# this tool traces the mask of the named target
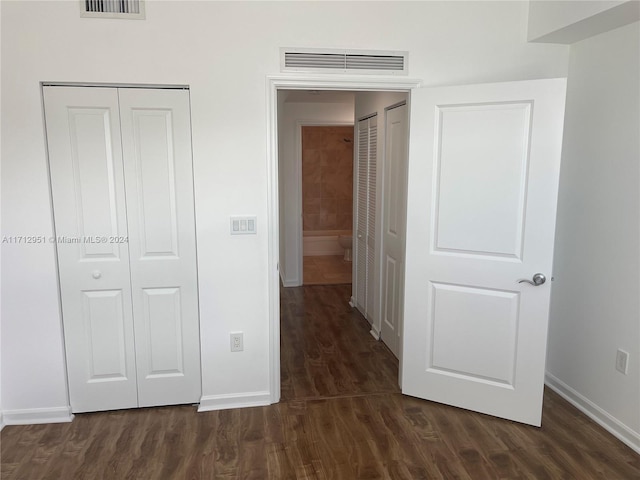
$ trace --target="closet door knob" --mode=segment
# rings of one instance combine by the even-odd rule
[[[94,272],[93,270],[92,277],[95,279],[100,279],[102,275],[100,271],[99,270],[95,270]]]

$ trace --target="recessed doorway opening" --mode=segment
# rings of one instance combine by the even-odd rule
[[[298,85],[294,88],[273,88],[272,106],[277,122],[273,148],[277,145],[278,217],[279,288],[274,291],[272,302],[282,294],[282,308],[298,308],[290,302],[303,302],[312,297],[320,302],[329,301],[333,303],[321,307],[341,316],[353,317],[347,321],[359,324],[366,339],[386,351],[385,346],[374,341],[380,338],[381,327],[379,318],[380,306],[376,300],[382,286],[381,249],[385,140],[384,128],[387,108],[407,104],[412,82],[397,84],[384,81],[375,89],[368,86],[324,89],[319,85]],[[335,259],[343,270],[322,273],[321,269]],[[351,234],[353,250],[347,253],[339,238]],[[283,384],[283,398],[290,398],[289,374]],[[361,298],[365,281],[370,286],[369,302]],[[318,238],[305,242],[305,232],[307,237],[333,236],[329,242]],[[364,240],[373,240],[368,244],[356,245],[364,227]],[[287,314],[282,311],[282,328],[289,328]],[[318,277],[304,277],[305,265]],[[322,284],[326,287],[298,288],[304,284]],[[280,388],[279,375],[273,382],[274,392]],[[396,362],[393,385],[397,389],[398,375]],[[273,354],[273,365],[280,365],[280,357]],[[366,136],[359,122],[364,120],[367,126]],[[339,284],[336,288],[325,286],[332,283]],[[283,363],[286,348],[283,337]],[[358,267],[365,267],[358,276]],[[280,340],[280,328],[276,339]]]

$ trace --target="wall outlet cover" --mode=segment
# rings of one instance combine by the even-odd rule
[[[616,370],[625,375],[627,375],[628,367],[629,353],[619,348],[616,355],[616,365],[615,363]]]
[[[233,332],[231,333],[230,334],[230,346],[231,352],[236,352],[243,351],[243,332]]]

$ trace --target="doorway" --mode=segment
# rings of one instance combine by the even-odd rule
[[[285,133],[284,129],[294,124],[299,129],[304,122],[311,123],[328,122],[357,124],[358,120],[378,116],[381,120],[381,136],[374,140],[371,147],[372,155],[380,163],[378,184],[375,179],[375,169],[373,186],[366,195],[374,200],[378,197],[378,204],[368,214],[373,230],[372,238],[381,236],[382,190],[384,151],[384,129],[385,109],[408,100],[408,93],[415,84],[411,83],[379,82],[378,87],[346,85],[322,91],[319,84],[298,85],[294,90],[289,83],[279,88],[277,79],[273,84],[271,109],[277,122],[277,129],[271,129],[273,154],[277,144],[278,168],[278,204],[274,206],[279,215],[278,244],[272,243],[272,247],[278,248],[280,260],[278,282],[285,288],[302,285],[304,200],[301,181],[292,186],[291,178],[301,180],[303,174],[301,162],[296,163],[288,161],[287,157],[290,153],[292,132]],[[374,295],[370,295],[372,301],[370,309],[361,312],[368,322],[370,332],[376,339],[380,339],[380,306]],[[372,282],[378,291],[381,284],[381,240],[371,251],[372,263],[371,274]],[[359,140],[355,137],[355,154],[353,160],[354,175],[353,208],[357,208],[358,187],[356,183]],[[357,292],[355,282],[352,291],[337,301],[356,306]],[[280,365],[279,346],[274,344],[280,339],[279,324],[273,345],[278,349],[272,352],[272,365]],[[272,377],[273,392],[279,392],[279,372]],[[280,288],[272,290],[272,307],[279,300]],[[279,308],[273,308],[272,312],[278,320],[280,316]],[[298,113],[298,118],[292,120],[289,114],[292,110]],[[358,263],[356,259],[353,263],[354,280]],[[353,232],[357,231],[355,220],[351,227]],[[318,112],[325,118],[318,118]],[[272,374],[277,370],[272,368]],[[354,258],[357,250],[353,252]]]
[[[351,248],[353,217],[353,153],[354,141],[352,124],[320,124],[316,121],[312,126],[304,122],[297,133],[300,139],[300,146],[299,150],[301,171],[302,213],[302,285],[315,285],[352,284],[352,261]]]

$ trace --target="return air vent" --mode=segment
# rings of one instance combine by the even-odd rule
[[[281,49],[281,70],[285,72],[290,71],[307,71],[331,73],[384,74],[388,75],[407,74],[407,68],[408,52],[362,51],[326,50],[310,49],[306,50],[294,49]]]
[[[144,0],[80,0],[81,17],[106,18],[131,19],[145,19]]]

